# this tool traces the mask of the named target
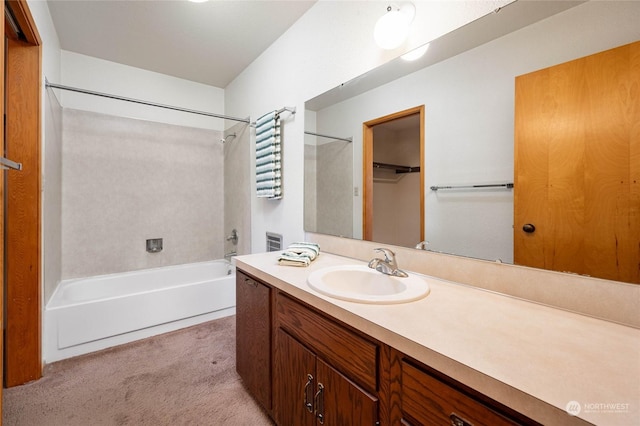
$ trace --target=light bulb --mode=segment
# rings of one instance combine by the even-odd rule
[[[381,17],[377,22],[374,29],[374,38],[376,42],[381,48],[389,50],[394,49],[401,45],[408,35],[410,20],[407,15],[402,13],[396,8],[394,8]]]

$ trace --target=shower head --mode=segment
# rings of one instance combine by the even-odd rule
[[[236,133],[231,133],[233,134],[230,134],[225,137],[220,139],[220,140],[223,144],[227,142],[229,138],[234,138],[236,137]]]

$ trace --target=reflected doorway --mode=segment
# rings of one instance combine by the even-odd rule
[[[406,247],[414,247],[424,239],[424,105],[382,117],[363,123],[363,236],[365,240]]]

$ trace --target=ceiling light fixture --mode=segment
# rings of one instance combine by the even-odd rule
[[[409,32],[409,27],[415,15],[415,6],[410,2],[399,5],[392,4],[387,7],[387,13],[380,17],[377,22],[374,29],[374,39],[380,48],[390,50],[399,47],[405,40]]]

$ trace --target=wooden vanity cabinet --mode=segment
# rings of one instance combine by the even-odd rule
[[[236,317],[237,331],[237,371],[251,395],[264,407],[273,420],[280,426],[345,425],[410,425],[483,426],[527,425],[540,426],[536,422],[384,344],[269,285],[239,270],[236,277],[237,297]]]
[[[273,288],[240,271],[236,272],[236,370],[250,394],[270,413],[272,409],[272,295]]]
[[[376,425],[379,419],[379,411],[377,391],[378,345],[329,319],[279,292],[276,298],[276,347],[274,363],[274,416],[277,423],[283,425]]]

